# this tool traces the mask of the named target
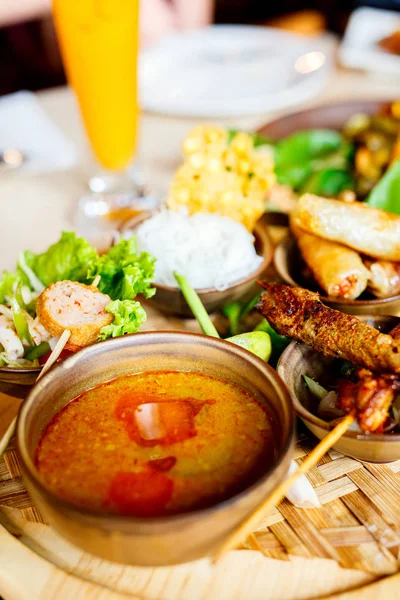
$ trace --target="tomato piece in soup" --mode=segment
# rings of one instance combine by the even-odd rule
[[[169,477],[162,473],[148,469],[150,470],[135,473],[129,472],[120,472],[115,475],[110,486],[108,496],[108,501],[115,505],[121,514],[126,515],[134,515],[138,517],[149,517],[162,515],[166,506],[172,497],[173,491],[173,482]]]

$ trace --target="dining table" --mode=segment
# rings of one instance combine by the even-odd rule
[[[384,577],[353,568],[344,568],[331,559],[298,556],[283,560],[264,556],[252,551],[233,551],[216,566],[211,566],[206,559],[190,565],[149,569],[111,565],[106,566],[102,577],[95,577],[91,558],[79,552],[72,560],[72,549],[59,537],[51,537],[47,527],[31,522],[27,531],[20,532],[16,523],[7,528],[0,517],[0,596],[6,600],[84,598],[103,600],[134,598],[142,600],[255,600],[267,599],[296,600],[312,598],[334,597],[343,600],[367,600],[399,598],[400,574],[392,573]],[[0,200],[2,211],[0,222],[0,270],[13,268],[21,250],[42,251],[58,239],[60,232],[74,228],[73,218],[79,197],[87,191],[88,178],[96,173],[97,167],[87,140],[73,93],[68,86],[37,92],[37,98],[47,115],[74,144],[78,154],[77,164],[72,169],[37,174],[16,170],[0,171]],[[167,193],[169,181],[181,160],[181,143],[187,133],[203,120],[191,118],[180,118],[144,112],[141,116],[137,162],[150,186],[163,196]],[[365,99],[391,99],[399,96],[399,79],[337,67],[326,87],[305,105],[300,105],[291,111],[334,102]],[[289,111],[285,110],[266,113],[261,105],[256,116],[208,120],[216,124],[248,130],[253,130]],[[6,392],[0,394],[0,437],[17,413],[22,399]],[[153,327],[165,325],[163,316],[154,311],[150,314]],[[197,323],[189,320],[184,327],[197,331]],[[6,476],[0,467],[0,490]],[[10,513],[4,515],[4,522],[10,522]]]

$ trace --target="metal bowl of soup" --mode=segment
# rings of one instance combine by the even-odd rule
[[[296,342],[292,342],[284,351],[278,363],[277,371],[288,387],[297,414],[311,432],[319,439],[323,439],[332,428],[329,422],[322,419],[316,414],[315,401],[303,379],[305,375],[319,382],[323,381],[324,374],[333,370],[336,359],[324,356],[307,345]],[[362,461],[382,463],[394,461],[400,459],[400,433],[379,434],[371,433],[362,433],[354,431],[347,431],[334,446],[337,451]],[[358,317],[363,321],[385,333],[387,333],[400,323],[400,318],[382,315],[372,316],[362,316]]]
[[[157,566],[191,561],[213,553],[229,533],[243,521],[286,475],[291,459],[294,429],[294,414],[289,393],[276,372],[265,363],[247,351],[226,341],[197,334],[161,331],[137,334],[109,340],[84,349],[56,366],[35,385],[20,411],[17,428],[17,446],[24,480],[35,504],[52,527],[72,543],[84,550],[107,560],[136,565]]]

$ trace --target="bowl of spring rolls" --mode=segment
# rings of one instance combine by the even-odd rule
[[[305,194],[298,201],[290,216],[290,234],[275,249],[274,261],[276,270],[283,281],[288,284],[319,292],[322,301],[329,306],[350,314],[359,315],[393,315],[400,314],[400,216],[355,201],[351,202],[336,200]]]
[[[279,283],[267,283],[257,306],[258,311],[265,317],[276,332],[293,340],[282,353],[277,366],[277,371],[289,390],[296,412],[307,427],[318,439],[323,439],[333,427],[350,412],[355,415],[354,423],[334,446],[337,451],[360,460],[371,462],[388,462],[400,459],[400,318],[380,315],[358,317],[341,312],[324,305],[317,294],[303,288],[289,286]]]

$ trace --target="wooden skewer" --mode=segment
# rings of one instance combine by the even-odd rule
[[[2,437],[0,441],[0,459],[6,450],[14,434],[16,426],[17,419],[17,415],[12,421],[6,431]]]
[[[254,530],[263,517],[275,506],[281,502],[285,495],[299,477],[304,474],[318,462],[323,456],[340,438],[347,430],[354,421],[354,414],[349,414],[332,430],[328,434],[312,451],[299,466],[298,470],[276,487],[273,491],[254,511],[246,520],[241,523],[237,529],[230,534],[222,544],[212,559],[212,563],[214,564],[223,557],[226,553],[240,545]]]
[[[64,330],[52,352],[43,367],[41,371],[36,380],[37,381],[50,369],[57,360],[68,341],[70,337],[71,333],[69,330]]]
[[[49,370],[58,359],[68,340],[71,334],[70,330],[65,330],[61,336],[52,352],[43,367],[41,371],[36,380],[37,381]],[[3,436],[0,441],[0,459],[6,450],[10,441],[12,438],[15,432],[17,420],[18,415],[14,417],[14,418]]]
[[[97,288],[101,279],[101,275],[97,275],[93,281],[90,285],[92,287]]]

